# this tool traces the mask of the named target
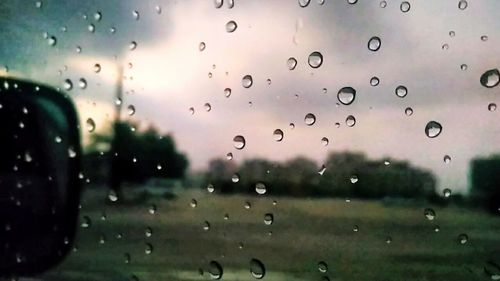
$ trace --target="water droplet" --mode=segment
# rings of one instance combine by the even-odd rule
[[[379,78],[374,76],[374,78],[373,76],[370,80],[370,85],[373,86],[378,86],[380,81]]]
[[[445,164],[449,164],[451,161],[451,157],[449,155],[445,155],[443,158],[443,160]]]
[[[276,129],[275,131],[274,129],[273,136],[275,141],[279,142],[283,140],[284,134],[282,130],[280,129]]]
[[[500,265],[492,261],[488,261],[483,268],[485,273],[490,279],[495,281],[500,280]]]
[[[274,221],[274,217],[273,214],[269,213],[266,213],[264,216],[264,221],[265,225],[272,225]]]
[[[232,160],[233,158],[233,154],[230,152],[226,154],[226,159],[228,160]]]
[[[82,78],[80,78],[79,83],[79,87],[82,89],[86,89],[87,85],[87,83],[86,79]]]
[[[316,122],[316,118],[314,114],[310,113],[309,113],[307,114],[306,115],[304,121],[306,125],[311,126]]]
[[[295,124],[294,123],[290,123],[289,125],[290,129],[294,130],[293,129],[295,128]]]
[[[207,186],[207,190],[209,193],[213,193],[215,191],[215,187],[211,184],[208,184]]]
[[[157,206],[153,204],[154,205],[150,205],[148,208],[148,213],[152,215],[156,214],[157,210]]]
[[[490,103],[489,105],[488,103],[488,110],[491,112],[495,111],[497,107],[498,106],[494,103]]]
[[[210,229],[210,223],[207,221],[205,221],[203,225],[203,230],[205,231],[209,231]]]
[[[465,64],[461,64],[460,69],[461,67],[462,72],[463,71],[467,70],[467,65]]]
[[[51,46],[55,46],[57,43],[57,38],[54,36],[50,36],[47,40],[48,44]]]
[[[232,20],[226,23],[226,32],[230,33],[234,32],[237,28],[237,25],[235,21]]]
[[[324,136],[321,140],[321,142],[323,146],[327,146],[329,143],[329,139],[325,137]]]
[[[239,174],[236,173],[231,177],[231,181],[234,183],[238,183],[240,181],[240,177]]]
[[[467,243],[469,239],[468,235],[464,233],[458,235],[458,240],[459,244],[462,244],[463,245]]]
[[[204,51],[206,47],[206,44],[204,42],[200,42],[198,47],[199,49],[199,51]]]
[[[379,37],[375,36],[371,38],[370,39],[368,42],[368,48],[369,50],[374,52],[379,50],[381,46],[381,39]]]
[[[161,6],[157,6],[156,5],[155,10],[157,14],[161,14],[162,12],[162,10]]]
[[[255,190],[257,194],[262,195],[266,193],[267,191],[267,189],[264,183],[263,183],[260,182],[255,185]]]
[[[245,88],[249,88],[251,87],[253,83],[253,79],[251,75],[245,75],[242,79],[242,86]]]
[[[108,192],[107,196],[109,201],[114,202],[118,201],[118,197],[116,192],[114,190],[110,189]]]
[[[350,178],[350,182],[353,184],[357,183],[359,180],[358,176],[356,175],[352,175]]]
[[[217,9],[222,7],[223,5],[223,0],[214,0],[214,5],[216,9],[217,7]]]
[[[63,84],[63,88],[68,91],[72,90],[73,86],[73,84],[71,80],[70,79],[66,79]]]
[[[244,205],[244,208],[248,210],[249,209],[251,208],[251,203],[247,201],[246,201]]]
[[[448,50],[449,49],[449,45],[446,43],[442,45],[442,50]]]
[[[400,6],[400,10],[404,13],[408,12],[410,10],[411,6],[409,2],[407,1],[403,1]]]
[[[403,98],[408,94],[408,91],[406,87],[402,85],[400,85],[395,89],[395,93],[398,97]]]
[[[382,1],[381,1],[379,5],[380,5],[381,8],[385,8],[387,6],[387,2],[384,0]]]
[[[411,116],[413,113],[413,109],[411,107],[407,107],[405,110],[405,114],[408,116]]]
[[[348,3],[352,5],[352,4],[356,4],[358,0],[347,0]]]
[[[93,24],[89,24],[87,28],[89,32],[94,33],[95,31],[95,25]]]
[[[315,51],[310,54],[308,58],[308,64],[313,68],[317,68],[321,66],[323,62],[323,57],[321,53],[317,51]]]
[[[322,273],[326,273],[328,270],[328,265],[325,263],[327,262],[321,261],[318,264],[318,271]]]
[[[134,115],[136,111],[134,106],[133,105],[129,105],[127,108],[127,112],[129,116],[130,116]]]
[[[137,43],[134,41],[132,41],[129,45],[129,49],[132,51],[136,49],[137,47]]]
[[[430,221],[434,220],[436,217],[436,215],[434,210],[430,208],[426,208],[424,211],[424,216]]]
[[[86,121],[86,127],[88,132],[94,132],[96,127],[95,121],[91,118],[88,118]]]
[[[109,30],[110,33],[113,34],[116,32],[116,28],[115,27],[111,27]]]
[[[224,94],[226,98],[229,98],[231,95],[232,90],[230,88],[226,88],[225,90],[224,88]]]
[[[189,108],[189,113],[192,115],[194,115],[195,111],[196,110],[192,107]]]
[[[204,105],[204,109],[208,112],[210,112],[212,108],[210,104],[211,103],[205,103]]]
[[[54,139],[55,142],[57,143],[61,143],[62,142],[62,138],[60,136],[56,136]]]
[[[298,2],[299,6],[303,8],[308,6],[310,2],[310,0],[298,0]]]
[[[234,6],[234,0],[228,0],[227,4],[229,9],[232,9]]]
[[[145,246],[145,253],[146,255],[150,255],[153,251],[153,247],[150,243],[146,243]]]
[[[101,65],[99,64],[95,64],[94,67],[94,69],[93,69],[95,73],[99,73],[101,70]]]
[[[353,115],[349,115],[346,119],[346,121],[345,121],[347,126],[350,127],[352,127],[356,124],[356,120],[354,116]]]
[[[244,148],[246,144],[246,141],[244,137],[240,135],[238,135],[233,138],[233,144],[236,149],[240,150]]]
[[[359,226],[358,225],[354,225],[353,228],[353,232],[358,232],[359,230]]]
[[[145,230],[145,236],[149,238],[150,237],[152,236],[153,232],[152,228],[150,227],[146,227]]]
[[[102,18],[102,13],[98,11],[94,14],[94,18],[96,21],[100,21]]]
[[[319,176],[320,175],[323,175],[326,170],[326,166],[323,164],[318,171]]]
[[[264,278],[266,271],[264,264],[259,260],[254,258],[250,260],[250,272],[252,276],[256,279],[260,279]]]
[[[466,9],[468,5],[467,1],[464,0],[460,0],[458,4],[458,8],[461,10],[465,10]]]
[[[449,198],[450,197],[452,192],[451,189],[447,188],[446,187],[443,191],[443,195],[445,198]]]
[[[349,105],[354,102],[356,95],[356,91],[354,88],[350,87],[342,87],[338,92],[337,97],[341,104],[348,105]]]
[[[425,131],[426,135],[430,138],[434,138],[438,136],[442,131],[442,127],[441,124],[435,121],[429,121],[425,127]]]
[[[198,204],[197,200],[193,198],[192,200],[191,198],[190,205],[192,208],[196,208]]]
[[[291,58],[288,58],[287,63],[286,63],[289,70],[293,70],[295,69],[297,64],[297,60],[293,57],[289,57]]]
[[[139,20],[140,16],[139,12],[136,10],[135,9],[132,13],[133,16],[135,20]]]
[[[42,9],[43,3],[42,1],[41,1],[36,1],[35,3],[35,7],[40,9],[41,7]]]
[[[124,256],[124,261],[127,265],[128,264],[131,262],[131,255],[129,253],[125,253]]]
[[[500,73],[498,69],[490,69],[482,74],[480,78],[480,84],[487,88],[492,88],[496,86],[500,83]]]
[[[387,236],[385,241],[386,243],[387,244],[393,243],[392,242],[392,237],[388,236]]]
[[[213,279],[218,280],[222,278],[223,274],[223,269],[221,265],[216,261],[212,261],[209,263],[209,267],[208,271],[211,279]]]
[[[208,73],[208,78],[212,78],[212,76],[213,76],[211,72]]]

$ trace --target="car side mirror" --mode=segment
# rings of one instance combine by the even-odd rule
[[[35,275],[59,263],[69,251],[74,240],[78,213],[80,190],[80,182],[79,178],[81,150],[77,116],[74,106],[68,97],[54,89],[33,83],[9,78],[0,78],[0,176],[0,277]]]

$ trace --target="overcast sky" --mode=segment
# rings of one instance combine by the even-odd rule
[[[388,0],[384,9],[378,1],[359,0],[353,6],[345,0],[326,0],[322,6],[315,0],[302,9],[296,1],[235,1],[235,6],[229,10],[227,3],[217,10],[212,1],[87,1],[44,0],[39,9],[34,1],[20,5],[18,1],[8,0],[0,4],[2,44],[0,48],[0,64],[8,68],[7,75],[28,78],[61,88],[64,79],[72,79],[74,86],[70,93],[77,105],[82,122],[93,117],[99,130],[105,130],[112,116],[116,70],[119,64],[125,67],[124,109],[132,103],[137,112],[128,118],[157,127],[172,134],[181,150],[187,153],[193,169],[205,168],[208,160],[232,152],[236,161],[254,157],[284,160],[300,155],[316,159],[319,167],[330,151],[361,151],[374,158],[390,157],[432,170],[438,177],[440,187],[463,192],[467,186],[469,161],[474,157],[500,152],[500,110],[488,112],[488,103],[500,103],[500,86],[490,89],[481,86],[478,79],[486,70],[500,68],[500,0],[469,1],[465,10],[458,9],[458,0],[412,1],[410,10],[404,14],[400,9],[401,1]],[[349,105],[338,104],[337,91],[347,85],[357,91],[355,101]],[[443,132],[436,138],[427,138],[424,132],[425,125],[433,119],[443,125]],[[314,69],[307,64],[308,56],[315,50],[323,55],[323,65]],[[243,150],[235,150],[232,140],[235,135],[243,135],[247,142]],[[368,40],[374,36],[381,38],[381,48],[375,52],[368,50]],[[303,119],[307,113],[314,113],[318,121],[312,126],[306,126]],[[395,87],[403,84],[408,90],[407,97],[396,97]],[[245,74],[253,76],[253,86],[242,88],[242,78]],[[276,129],[284,130],[284,141],[275,142],[272,133]],[[350,115],[356,116],[356,126],[347,127],[344,120]],[[287,68],[288,57],[296,57],[297,65],[293,71]],[[226,32],[226,23],[231,20],[238,24],[233,33]],[[83,77],[89,84],[84,90],[78,88],[78,80]],[[43,32],[57,39],[55,46],[50,46]],[[369,86],[373,75],[381,79],[378,87]],[[233,89],[230,98],[224,96],[224,88]],[[325,148],[320,141],[324,136],[331,141]],[[101,73],[93,72],[95,63],[101,64]],[[443,162],[445,154],[453,158],[448,165]],[[413,108],[413,115],[405,116],[406,107]],[[132,41],[138,43],[134,51],[129,48]],[[207,46],[203,51],[198,50],[201,41]],[[204,108],[205,102],[212,106],[208,113]],[[89,24],[95,25],[95,32],[89,32]],[[96,21],[96,11],[103,16]],[[461,70],[462,63],[467,65],[467,70]],[[189,110],[192,106],[196,112],[192,115]]]

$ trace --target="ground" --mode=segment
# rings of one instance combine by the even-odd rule
[[[379,201],[369,201],[337,199],[300,199],[266,196],[250,196],[242,195],[224,196],[193,189],[181,193],[173,200],[151,198],[141,203],[104,205],[105,192],[91,189],[85,192],[81,212],[81,223],[87,215],[91,221],[89,228],[79,226],[75,249],[64,262],[43,276],[43,280],[108,280],[210,280],[210,261],[217,261],[223,269],[222,280],[256,280],[250,273],[250,259],[259,259],[267,270],[263,280],[322,280],[325,276],[332,280],[454,280],[491,280],[484,270],[487,261],[500,262],[500,220],[479,210],[462,208],[454,206],[440,207],[428,205],[385,205]],[[430,221],[424,214],[424,208],[433,208],[437,216]],[[271,226],[264,223],[264,217],[268,212],[275,218]],[[328,272],[322,273],[317,269],[320,262],[326,263]],[[196,208],[191,202],[196,199]]]

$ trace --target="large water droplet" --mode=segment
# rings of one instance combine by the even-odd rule
[[[274,140],[278,142],[279,142],[283,140],[284,134],[282,130],[280,129],[276,129],[273,133]]]
[[[245,75],[242,79],[242,86],[245,88],[250,88],[253,84],[253,79],[251,75]]]
[[[380,82],[379,78],[375,76],[371,78],[370,81],[370,85],[373,86],[378,86]]]
[[[260,182],[255,185],[255,190],[257,194],[262,195],[266,193],[267,191],[266,185],[263,183]]]
[[[309,65],[313,68],[317,68],[321,66],[323,62],[323,57],[321,53],[317,51],[313,52],[309,55],[308,60]]]
[[[208,271],[210,276],[210,278],[217,280],[221,279],[223,275],[223,269],[221,265],[216,261],[212,261],[209,263],[209,267]]]
[[[349,105],[354,102],[356,95],[356,91],[354,88],[350,87],[342,87],[338,92],[337,97],[340,102],[341,103],[345,105]]]
[[[379,37],[375,36],[371,38],[370,39],[368,42],[368,48],[370,51],[374,51],[374,52],[379,50],[381,46],[381,39]]]
[[[223,5],[223,0],[214,0],[214,5],[216,9],[217,7],[217,9],[222,7]]]
[[[232,20],[226,23],[226,32],[230,33],[234,32],[237,28],[237,23],[234,21]]]
[[[303,8],[308,6],[310,2],[310,0],[298,0],[298,2],[299,6]]]
[[[327,262],[321,261],[318,264],[318,271],[322,273],[326,273],[328,271],[328,267],[326,263]]]
[[[240,177],[239,174],[236,173],[231,177],[231,181],[234,183],[238,183],[240,181]]]
[[[311,126],[316,122],[316,118],[314,114],[310,113],[309,113],[307,114],[306,115],[304,121],[306,125]]]
[[[244,137],[240,135],[238,135],[233,138],[233,144],[236,149],[240,150],[244,148],[246,144],[246,141]]]
[[[500,73],[498,69],[490,69],[482,74],[480,78],[480,84],[487,88],[492,88],[496,86],[500,83]]]
[[[438,136],[442,131],[442,127],[441,124],[435,121],[429,121],[425,127],[425,131],[426,135],[430,138],[434,138]]]
[[[468,4],[466,0],[460,0],[458,4],[458,8],[461,10],[465,10],[467,8]]]
[[[289,57],[291,58],[288,58],[287,62],[287,66],[289,70],[293,70],[295,69],[297,64],[297,60],[293,57]]]
[[[497,107],[498,106],[494,103],[490,103],[489,105],[488,103],[488,110],[491,112],[495,111]]]
[[[408,12],[409,11],[411,7],[409,2],[407,1],[403,1],[400,6],[400,10],[404,13]]]
[[[250,272],[253,277],[257,279],[261,279],[264,278],[266,271],[264,264],[259,260],[254,258],[255,259],[251,259],[250,264]]]
[[[408,91],[406,87],[402,85],[400,85],[395,89],[395,93],[398,97],[403,98],[408,94]]]

